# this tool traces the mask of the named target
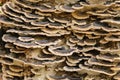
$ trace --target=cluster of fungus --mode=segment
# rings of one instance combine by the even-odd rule
[[[0,77],[1,75],[2,80],[109,80],[120,80],[120,0],[9,0],[1,6],[0,21],[0,29],[1,27],[0,34],[1,40],[0,49],[0,62],[1,72]]]

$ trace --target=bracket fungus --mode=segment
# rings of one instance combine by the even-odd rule
[[[1,4],[2,2],[2,6],[0,6],[0,79],[5,80],[109,80],[120,80],[120,0],[4,0],[0,1]]]

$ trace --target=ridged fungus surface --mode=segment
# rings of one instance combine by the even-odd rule
[[[6,2],[2,1],[3,4],[0,9],[0,79],[3,80],[120,80],[120,0],[10,0]]]

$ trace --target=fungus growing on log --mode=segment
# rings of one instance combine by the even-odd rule
[[[5,80],[108,80],[106,79],[113,80],[119,80],[120,78],[120,32],[120,1],[118,0],[7,0],[2,0],[0,3],[2,3],[2,6],[0,6],[0,79]]]

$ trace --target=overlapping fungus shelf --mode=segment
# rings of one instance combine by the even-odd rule
[[[0,43],[0,75],[2,80],[109,80],[120,80],[120,0],[9,0],[2,5],[0,9]]]

